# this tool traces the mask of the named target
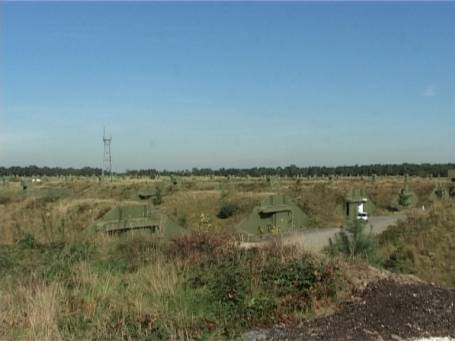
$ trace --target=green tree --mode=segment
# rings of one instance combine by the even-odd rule
[[[402,190],[399,195],[398,202],[398,203],[401,207],[405,207],[405,208],[410,206],[411,202],[411,195],[408,193]]]
[[[379,262],[379,257],[377,252],[378,246],[376,241],[371,233],[366,233],[366,223],[360,220],[356,220],[347,224],[347,227],[335,235],[335,240],[329,239],[329,245],[325,252],[333,256],[338,255],[343,255],[350,258],[358,258],[365,259],[370,262],[375,263]]]

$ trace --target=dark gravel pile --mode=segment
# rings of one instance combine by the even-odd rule
[[[396,282],[392,280],[384,280],[370,284],[363,293],[359,302],[345,304],[338,312],[330,316],[316,319],[305,323],[295,328],[274,328],[260,335],[257,339],[298,340],[396,340],[407,339],[416,337],[445,336],[455,337],[455,291],[446,289],[426,283],[419,283],[405,284]]]

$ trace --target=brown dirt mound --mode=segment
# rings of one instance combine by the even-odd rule
[[[362,294],[360,301],[344,304],[338,312],[330,316],[320,318],[306,322],[296,328],[275,328],[261,335],[263,339],[281,340],[398,340],[418,337],[441,336],[455,337],[455,290],[446,289],[427,283],[402,283],[389,279],[379,281],[369,284]]]

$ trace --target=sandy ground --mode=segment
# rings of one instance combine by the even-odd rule
[[[334,239],[336,233],[340,232],[340,227],[328,227],[326,228],[309,229],[301,232],[296,232],[285,234],[279,237],[285,245],[298,245],[309,251],[318,252],[322,250],[329,242],[330,238]],[[400,214],[395,215],[370,217],[368,224],[370,232],[374,234],[380,234],[389,226],[395,224],[400,219],[404,218],[404,215]],[[239,245],[245,248],[259,247],[267,245],[272,239],[259,242],[244,242]]]
[[[341,229],[337,227],[333,227],[331,228],[327,228],[306,230],[302,232],[302,242],[305,248],[312,251],[319,251],[328,244],[330,238],[334,238],[335,234],[339,232]],[[384,216],[379,216],[371,217],[368,223],[369,230],[374,234],[379,234],[386,230],[388,226],[394,225],[399,219],[404,218],[404,215],[400,215],[396,215]]]

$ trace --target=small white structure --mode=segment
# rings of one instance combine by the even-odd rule
[[[368,200],[364,192],[360,190],[352,190],[350,194],[346,197],[346,215],[348,219],[355,220],[361,220],[367,222],[368,220],[368,206],[367,204]]]

